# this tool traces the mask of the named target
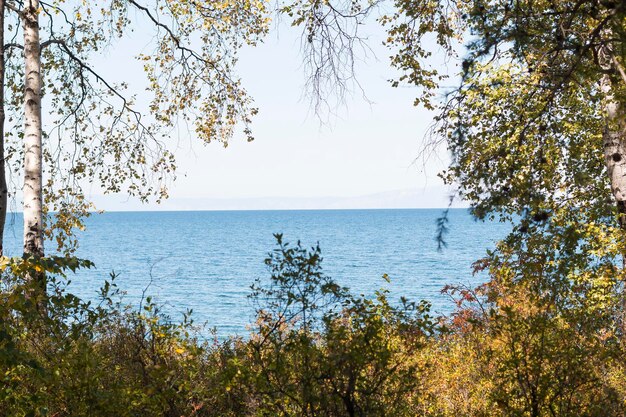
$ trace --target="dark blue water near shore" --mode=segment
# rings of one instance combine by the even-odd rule
[[[309,247],[319,241],[322,250],[324,270],[341,284],[348,286],[356,293],[372,294],[377,289],[384,286],[390,287],[392,300],[404,296],[414,300],[426,299],[432,302],[434,311],[444,313],[453,309],[450,301],[439,292],[448,283],[478,283],[481,277],[472,277],[470,265],[507,232],[506,224],[477,222],[463,209],[451,210],[446,249],[438,253],[435,239],[436,220],[443,212],[438,209],[408,210],[227,211],[201,212],[112,212],[90,217],[86,231],[81,233],[79,255],[95,262],[97,269],[79,272],[72,280],[70,289],[79,296],[94,298],[99,287],[111,270],[119,274],[118,285],[129,294],[124,299],[130,303],[137,303],[152,274],[152,284],[148,290],[174,317],[191,307],[197,322],[207,322],[210,327],[215,326],[221,337],[231,334],[245,334],[245,326],[251,321],[252,307],[247,298],[255,278],[269,276],[263,261],[275,244],[273,233],[283,233],[285,240],[293,242],[299,239]],[[8,255],[18,255],[21,247],[21,215],[15,215],[5,234]],[[391,279],[391,284],[386,284],[380,277],[386,273]]]

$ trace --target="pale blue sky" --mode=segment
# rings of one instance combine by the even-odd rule
[[[98,197],[98,190],[92,190],[98,207],[110,210],[137,209],[195,209],[230,208],[229,204],[215,204],[215,201],[237,201],[234,208],[272,208],[258,203],[258,198],[275,197],[286,201],[281,208],[316,208],[316,198],[321,202],[326,197],[345,198],[383,193],[378,202],[371,202],[369,206],[391,207],[389,196],[399,190],[412,190],[413,197],[395,206],[436,207],[445,206],[447,190],[435,174],[446,166],[447,157],[444,149],[439,154],[440,158],[431,158],[426,166],[417,158],[426,130],[432,122],[433,114],[412,105],[418,90],[408,87],[392,88],[387,80],[395,75],[388,63],[389,52],[382,44],[382,32],[370,33],[370,44],[374,52],[356,66],[357,75],[369,102],[356,90],[334,114],[324,118],[324,125],[311,111],[310,101],[305,95],[305,76],[299,46],[299,30],[285,26],[273,31],[260,46],[242,50],[238,72],[260,111],[252,126],[256,140],[250,143],[236,136],[225,149],[219,144],[204,145],[183,134],[178,155],[178,179],[170,190],[171,200],[160,207],[143,207],[123,196]],[[130,69],[137,66],[117,51],[113,53],[120,64],[116,70],[132,84],[141,82],[140,69],[134,75]],[[293,203],[291,207],[289,201],[307,198],[307,204]],[[344,206],[353,207],[363,204],[353,199]],[[102,59],[111,66],[111,55]]]

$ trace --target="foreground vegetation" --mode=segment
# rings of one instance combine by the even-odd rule
[[[385,289],[377,292],[374,298],[356,297],[322,273],[320,249],[287,244],[277,235],[278,245],[266,260],[271,277],[253,284],[251,297],[257,309],[257,319],[248,338],[233,338],[223,342],[203,342],[189,315],[176,324],[147,297],[138,310],[121,305],[114,277],[104,284],[97,305],[77,298],[64,289],[63,270],[90,267],[90,263],[60,258],[42,265],[29,259],[5,263],[0,306],[0,415],[19,416],[335,416],[566,416],[625,415],[626,393],[623,384],[626,362],[614,316],[613,303],[602,288],[592,289],[596,297],[577,297],[575,287],[567,294],[555,286],[536,287],[540,281],[512,279],[505,260],[490,270],[491,280],[479,289],[447,288],[459,306],[450,317],[431,317],[427,303],[389,302]],[[27,269],[45,269],[53,277],[45,300],[34,298]]]

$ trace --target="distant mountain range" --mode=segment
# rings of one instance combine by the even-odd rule
[[[440,208],[448,206],[450,194],[442,187],[430,187],[415,189],[390,191],[359,196],[345,197],[265,197],[243,198],[172,198],[159,205],[155,204],[145,205],[135,200],[117,196],[92,196],[97,208],[109,211],[154,211],[225,210],[284,210],[307,209],[382,209],[405,208]],[[452,207],[466,207],[466,203],[456,200]]]

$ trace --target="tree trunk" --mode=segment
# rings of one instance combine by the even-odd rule
[[[610,181],[611,190],[617,207],[619,225],[622,230],[622,236],[626,236],[626,118],[625,109],[614,96],[611,77],[604,74],[601,81],[601,86],[605,99],[605,124],[603,135],[604,156]],[[621,322],[622,338],[626,338],[626,250],[622,255],[622,281],[624,285],[621,296]]]
[[[42,128],[41,105],[41,64],[39,30],[39,0],[26,0],[23,14],[24,48],[25,70],[25,106],[24,157],[24,186],[23,190],[24,202],[24,253],[37,257],[44,256],[43,237],[42,184]]]
[[[8,191],[6,177],[5,159],[4,138],[5,111],[4,90],[5,79],[4,32],[5,8],[5,0],[0,0],[0,256],[3,256],[3,240],[7,209]]]

